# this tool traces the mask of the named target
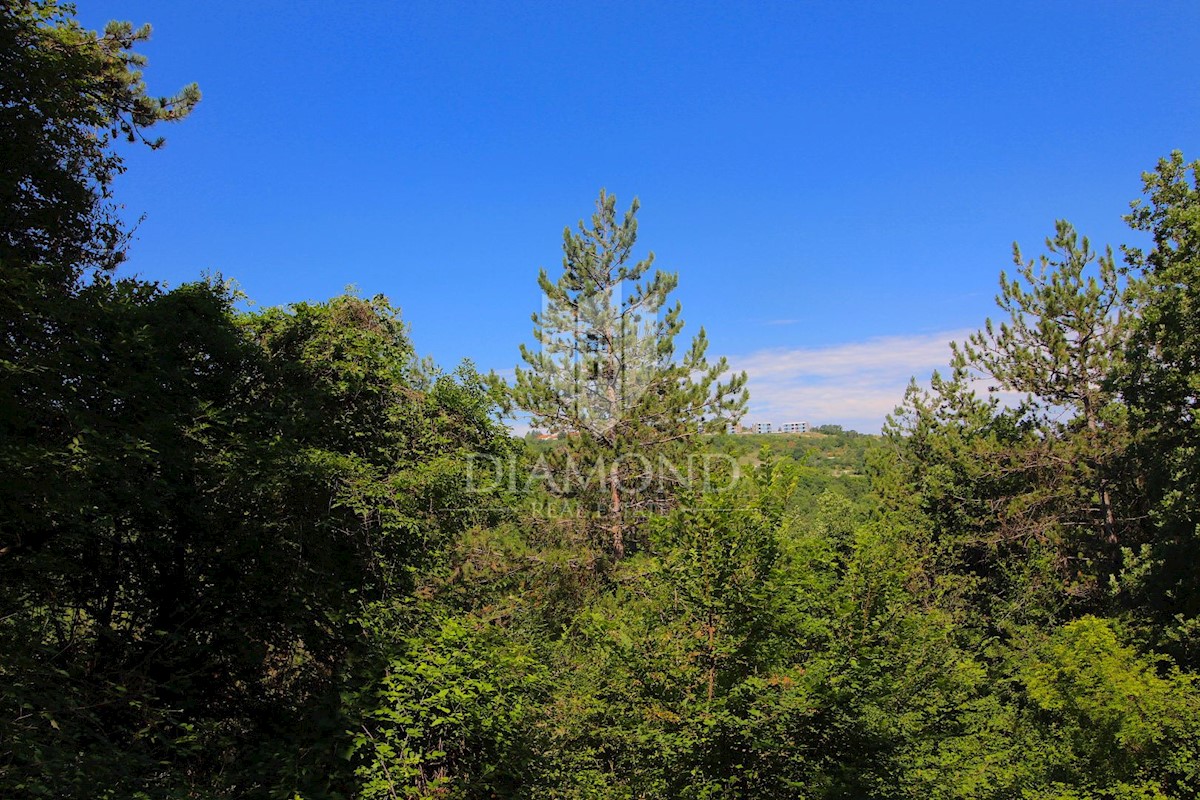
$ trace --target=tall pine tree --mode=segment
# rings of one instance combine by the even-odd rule
[[[1076,482],[1094,495],[1093,518],[1108,543],[1118,542],[1118,527],[1112,492],[1106,472],[1112,459],[1113,419],[1105,413],[1114,396],[1108,380],[1114,370],[1126,326],[1120,280],[1110,248],[1098,257],[1085,236],[1081,242],[1071,223],[1059,219],[1054,236],[1046,238],[1047,254],[1027,263],[1014,243],[1015,279],[1001,273],[1001,292],[995,300],[1008,319],[997,326],[990,320],[956,352],[964,363],[994,380],[996,389],[1024,394],[1039,427],[1070,442],[1073,452],[1064,462],[1074,466]]]
[[[515,405],[530,415],[532,426],[564,435],[567,444],[548,459],[552,490],[575,500],[605,532],[615,558],[625,555],[628,534],[646,514],[671,506],[674,491],[687,475],[693,444],[703,430],[721,430],[744,414],[748,399],[744,373],[721,379],[729,369],[724,357],[711,364],[706,358],[707,338],[702,327],[683,356],[676,358],[675,337],[684,329],[680,303],[668,308],[668,297],[678,284],[677,274],[653,270],[654,253],[639,261],[630,260],[637,236],[638,200],[618,219],[615,197],[601,190],[590,224],[564,230],[563,274],[554,282],[543,269],[537,279],[544,296],[543,312],[532,315],[539,349],[520,348],[526,367],[516,370]]]
[[[1178,150],[1160,161],[1154,171],[1143,174],[1145,198],[1135,202],[1126,220],[1134,228],[1152,235],[1149,249],[1125,248],[1126,260],[1140,277],[1133,285],[1133,305],[1137,313],[1119,386],[1129,405],[1140,477],[1139,488],[1149,506],[1145,547],[1130,560],[1124,585],[1129,591],[1129,606],[1150,622],[1155,643],[1189,666],[1200,665],[1200,591],[1195,566],[1200,558],[1200,290],[1200,161],[1186,163]]]

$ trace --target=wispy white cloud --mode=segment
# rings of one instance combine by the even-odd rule
[[[749,420],[779,423],[787,421],[807,421],[813,424],[838,424],[864,432],[878,432],[887,414],[899,404],[910,378],[926,381],[934,369],[945,369],[950,359],[949,342],[964,340],[972,331],[958,330],[924,334],[883,337],[829,346],[766,350],[729,358],[731,366],[748,374],[751,397]]]

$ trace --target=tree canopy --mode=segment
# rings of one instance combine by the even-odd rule
[[[80,29],[70,7],[45,0],[0,5],[0,307],[0,797],[345,800],[349,798],[850,798],[1186,800],[1200,796],[1200,543],[1197,307],[1200,165],[1173,153],[1149,173],[1127,219],[1153,246],[1100,252],[1059,220],[1042,256],[1000,276],[999,317],[954,347],[951,369],[909,389],[880,437],[826,425],[796,436],[727,436],[746,404],[745,377],[708,358],[703,328],[681,352],[682,308],[667,304],[678,278],[635,256],[637,202],[622,216],[603,190],[590,223],[565,231],[562,275],[538,277],[546,299],[513,387],[464,364],[446,371],[421,358],[392,301],[349,293],[324,301],[255,309],[219,276],[169,289],[113,271],[127,242],[114,203],[119,138],[145,142],[155,124],[185,117],[200,97],[193,86],[165,99],[148,95],[136,49],[150,30],[114,23],[101,35]],[[556,440],[517,439],[500,421],[513,401]],[[680,467],[695,456],[717,465],[699,481]]]

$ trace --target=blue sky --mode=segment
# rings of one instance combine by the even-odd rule
[[[127,271],[177,284],[211,270],[233,278],[261,305],[327,298],[353,283],[365,294],[385,293],[401,306],[419,350],[449,367],[466,357],[485,369],[511,369],[540,306],[536,270],[560,265],[562,228],[589,214],[600,186],[617,194],[622,205],[639,195],[641,245],[656,252],[658,267],[678,272],[687,333],[705,324],[713,350],[751,371],[752,420],[834,422],[875,431],[913,373],[923,378],[946,357],[945,341],[983,324],[1014,239],[1032,256],[1062,216],[1099,244],[1135,241],[1119,218],[1140,189],[1139,175],[1174,148],[1200,158],[1200,62],[1193,47],[1200,7],[1196,2],[964,3],[665,3],[137,2],[81,0],[80,21],[94,28],[115,17],[154,25],[146,77],[152,92],[168,93],[189,80],[199,82],[205,98],[191,118],[164,131],[169,144],[159,153],[131,153],[116,192],[132,218],[144,213]]]

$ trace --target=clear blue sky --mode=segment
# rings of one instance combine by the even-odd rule
[[[1069,218],[1096,243],[1130,241],[1120,216],[1140,190],[1139,174],[1174,148],[1200,158],[1200,63],[1195,49],[1200,3],[717,3],[95,2],[81,1],[80,19],[93,28],[114,17],[154,25],[146,77],[152,92],[169,93],[187,81],[199,82],[205,98],[190,120],[168,129],[164,151],[133,155],[116,191],[132,215],[144,213],[129,270],[175,284],[214,270],[234,278],[261,305],[330,297],[353,283],[365,294],[385,293],[402,307],[418,348],[448,366],[467,356],[484,368],[511,368],[538,307],[537,268],[559,266],[562,227],[589,214],[599,187],[642,202],[641,243],[656,252],[660,268],[678,271],[688,331],[706,325],[715,351],[770,373],[828,360],[877,355],[902,372],[922,369],[913,347],[983,323],[1014,239],[1034,256],[1057,217]],[[876,407],[829,404],[830,393],[894,390],[828,383],[825,402],[803,394],[799,375],[762,387],[752,417],[878,426]]]

